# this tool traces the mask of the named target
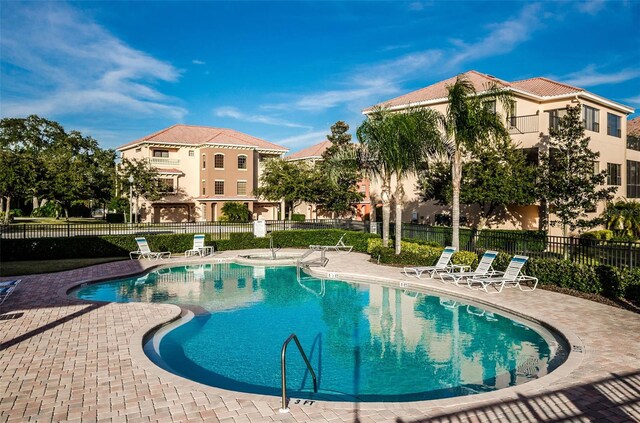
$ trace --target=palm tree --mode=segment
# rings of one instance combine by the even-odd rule
[[[477,92],[473,84],[461,74],[454,84],[447,87],[448,93],[448,104],[444,121],[444,127],[449,147],[449,152],[451,156],[453,193],[452,198],[452,245],[459,248],[460,194],[460,188],[462,177],[462,160],[464,155],[473,153],[474,149],[490,147],[492,141],[510,142],[508,131],[505,126],[503,118],[496,112],[498,103],[508,111],[512,103],[512,98],[509,92],[499,87],[495,84],[487,85],[482,92]]]
[[[350,153],[352,166],[359,168],[372,179],[378,178],[382,182],[381,193],[383,221],[383,246],[388,247],[392,183],[395,182],[396,224],[396,254],[401,252],[401,229],[402,207],[404,192],[402,183],[409,173],[415,171],[424,163],[428,156],[444,146],[438,127],[441,116],[431,109],[412,109],[399,113],[394,113],[382,108],[375,108],[357,130],[357,135],[360,145]],[[337,167],[344,166],[346,156],[342,155],[333,159]]]

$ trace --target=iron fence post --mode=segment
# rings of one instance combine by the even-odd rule
[[[632,251],[632,242],[630,241],[628,241],[628,266],[631,268],[633,268]]]
[[[23,224],[23,239],[26,239],[26,224]]]

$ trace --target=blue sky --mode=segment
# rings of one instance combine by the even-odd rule
[[[177,123],[233,128],[280,144],[294,151],[323,140],[335,120],[346,120],[354,130],[362,120],[361,109],[473,68],[509,81],[544,75],[588,90],[640,110],[640,1],[613,2],[594,0],[579,2],[334,2],[54,2],[2,2],[0,6],[0,112],[3,117],[20,117],[37,114],[97,138],[103,147],[113,147]]]

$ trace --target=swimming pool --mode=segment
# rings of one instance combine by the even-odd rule
[[[299,278],[295,267],[253,267],[227,263],[186,266],[158,269],[141,276],[83,286],[73,291],[71,295],[90,300],[127,302],[140,301],[180,304],[191,311],[187,317],[158,331],[144,346],[145,352],[155,363],[173,373],[204,384],[235,391],[272,395],[280,395],[280,350],[285,339],[292,333],[296,333],[318,377],[319,392],[314,394],[311,378],[296,348],[290,348],[287,358],[288,393],[291,397],[343,401],[411,401],[467,395],[499,389],[523,383],[542,376],[556,368],[566,358],[566,350],[559,338],[539,325],[465,302],[372,284],[317,279],[303,274]]]

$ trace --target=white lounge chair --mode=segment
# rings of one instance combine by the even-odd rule
[[[20,279],[16,280],[6,281],[0,282],[0,304],[1,306],[4,302],[9,296],[16,288],[21,281]]]
[[[153,259],[168,258],[172,257],[170,252],[152,252],[149,247],[148,243],[144,237],[136,237],[135,239],[138,246],[138,250],[136,251],[130,252],[130,258],[133,260],[134,256],[139,259],[144,258]]]
[[[404,267],[403,271],[406,276],[413,276],[413,274],[410,275],[409,272],[414,273],[417,278],[421,278],[422,273],[428,273],[432,279],[435,274],[442,272],[449,272],[452,268],[450,262],[453,255],[456,251],[456,247],[447,246],[443,251],[438,261],[435,266],[417,267]]]
[[[454,272],[440,273],[439,276],[444,282],[450,281],[459,286],[458,282],[464,279],[481,276],[492,276],[495,272],[492,267],[492,263],[498,255],[498,251],[486,251],[483,255],[475,271],[467,272]]]
[[[332,249],[338,252],[342,250],[347,251],[347,254],[351,252],[353,248],[353,246],[349,246],[345,244],[343,240],[346,235],[346,233],[340,237],[340,238],[336,244],[337,245],[309,245],[309,248],[315,250],[327,250]]]
[[[198,255],[200,256],[213,254],[214,250],[214,246],[205,246],[205,234],[196,234],[194,236],[192,249],[185,251],[185,256]]]
[[[500,293],[502,289],[509,286],[518,287],[519,289],[524,291],[521,284],[523,282],[532,282],[534,287],[526,289],[532,291],[537,287],[538,278],[523,275],[521,271],[528,258],[527,256],[515,255],[512,259],[504,273],[500,276],[480,277],[467,278],[467,285],[472,289],[483,289],[488,293]],[[495,291],[489,291],[488,287],[495,287]]]

